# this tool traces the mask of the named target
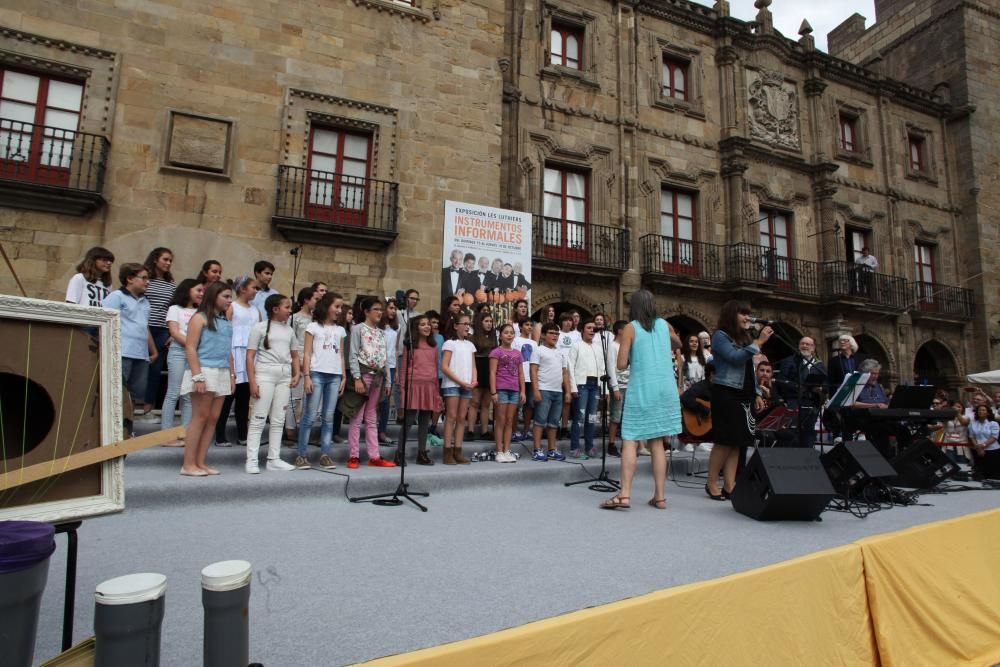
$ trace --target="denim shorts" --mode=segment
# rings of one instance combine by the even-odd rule
[[[545,428],[558,428],[561,422],[563,399],[563,392],[541,390],[541,400],[536,402],[533,420],[535,425]]]
[[[516,390],[504,390],[500,389],[497,393],[497,402],[500,404],[520,404],[520,392]]]
[[[442,389],[442,396],[446,398],[451,397],[459,397],[463,399],[472,399],[472,390],[466,389],[459,387],[446,387]]]
[[[616,400],[612,394],[610,394],[610,416],[609,418],[611,422],[620,424],[622,419],[623,406],[627,389],[625,388],[620,388],[621,400]]]

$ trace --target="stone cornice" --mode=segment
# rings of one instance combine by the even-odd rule
[[[521,93],[519,101],[528,105],[556,111],[571,116],[590,118],[596,121],[616,126],[624,126],[634,131],[684,143],[688,145],[709,149],[717,149],[716,143],[695,136],[643,125],[630,119],[618,119],[610,115],[600,113],[592,109],[572,106],[559,101],[549,99],[535,100]]]
[[[367,102],[360,101],[294,88],[289,88],[289,95],[300,97],[307,99],[320,101],[346,107],[372,111],[386,115],[394,116],[398,116],[398,110],[393,108],[383,106]]]
[[[646,15],[666,20],[672,23],[686,27],[702,33],[711,35],[715,33],[718,19],[717,13],[709,7],[685,0],[640,0],[636,3],[635,10]]]
[[[50,48],[68,51],[102,59],[114,61],[117,55],[113,52],[57,39],[46,37],[6,27],[0,25],[0,37],[13,39],[19,41],[34,43]]]
[[[913,204],[949,213],[959,214],[963,211],[959,208],[940,203],[933,200],[908,194],[894,188],[886,189],[878,186],[865,184],[855,180],[831,175],[830,180],[839,185],[849,188],[883,196]]]

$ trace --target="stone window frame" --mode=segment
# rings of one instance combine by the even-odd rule
[[[904,125],[903,138],[904,158],[903,162],[905,177],[910,180],[921,181],[934,185],[938,183],[935,176],[937,169],[934,147],[934,131],[907,121]],[[917,170],[912,168],[910,157],[910,144],[913,139],[919,140],[922,144],[922,155],[923,169]]]
[[[565,83],[573,83],[596,89],[600,88],[597,75],[597,60],[595,56],[597,45],[596,15],[588,11],[569,9],[551,2],[544,2],[543,9],[541,52],[542,56],[540,74],[543,78],[555,80]],[[578,30],[582,35],[581,46],[581,64],[579,69],[551,64],[551,35],[554,25],[559,25]]]
[[[235,156],[237,122],[235,118],[180,109],[168,108],[163,137],[160,164],[160,171],[170,173],[232,181],[232,168]],[[174,121],[177,116],[182,116],[219,122],[227,125],[225,165],[221,171],[214,171],[208,168],[201,168],[170,162],[171,147],[173,136]]]
[[[652,40],[651,71],[651,105],[660,109],[680,113],[701,120],[705,120],[702,84],[700,73],[702,69],[702,56],[700,50],[677,44],[658,36],[653,35]],[[687,99],[683,100],[663,94],[662,79],[663,67],[667,59],[687,64]]]
[[[355,5],[381,12],[393,14],[419,22],[426,23],[430,22],[432,18],[437,19],[441,16],[437,6],[430,12],[424,9],[425,0],[353,0]]]
[[[835,159],[870,167],[874,166],[867,113],[866,109],[837,99],[834,103],[834,112],[833,117],[836,130],[834,138],[834,151]],[[844,116],[854,121],[855,139],[855,150],[848,150],[843,147],[841,133],[841,123]]]
[[[109,137],[114,123],[116,94],[118,81],[118,55],[113,52],[0,26],[0,66],[54,78],[78,81],[84,85],[78,131]]]
[[[398,110],[376,104],[293,88],[288,88],[284,137],[283,164],[307,169],[309,164],[309,143],[312,127],[317,124],[323,126],[370,133],[372,138],[369,178],[387,181],[395,181],[398,135]]]

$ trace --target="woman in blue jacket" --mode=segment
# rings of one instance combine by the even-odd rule
[[[714,444],[709,461],[708,480],[705,486],[706,493],[714,500],[726,500],[731,494],[735,485],[740,451],[752,445],[755,422],[753,415],[764,407],[761,393],[756,381],[753,359],[774,332],[770,326],[764,326],[755,340],[750,333],[751,313],[749,304],[731,299],[723,305],[712,340],[712,350],[715,372],[712,382],[712,415]],[[720,470],[724,478],[724,488],[720,491],[717,486]]]

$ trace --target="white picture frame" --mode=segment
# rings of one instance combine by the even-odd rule
[[[123,434],[121,348],[120,320],[116,311],[73,304],[0,294],[0,320],[16,320],[95,328],[99,348],[100,442],[101,446],[107,446],[122,440]],[[41,502],[0,509],[0,520],[14,519],[43,521],[56,524],[94,517],[124,510],[124,459],[118,458],[102,463],[100,494],[61,500]],[[44,363],[60,363],[54,355]]]

